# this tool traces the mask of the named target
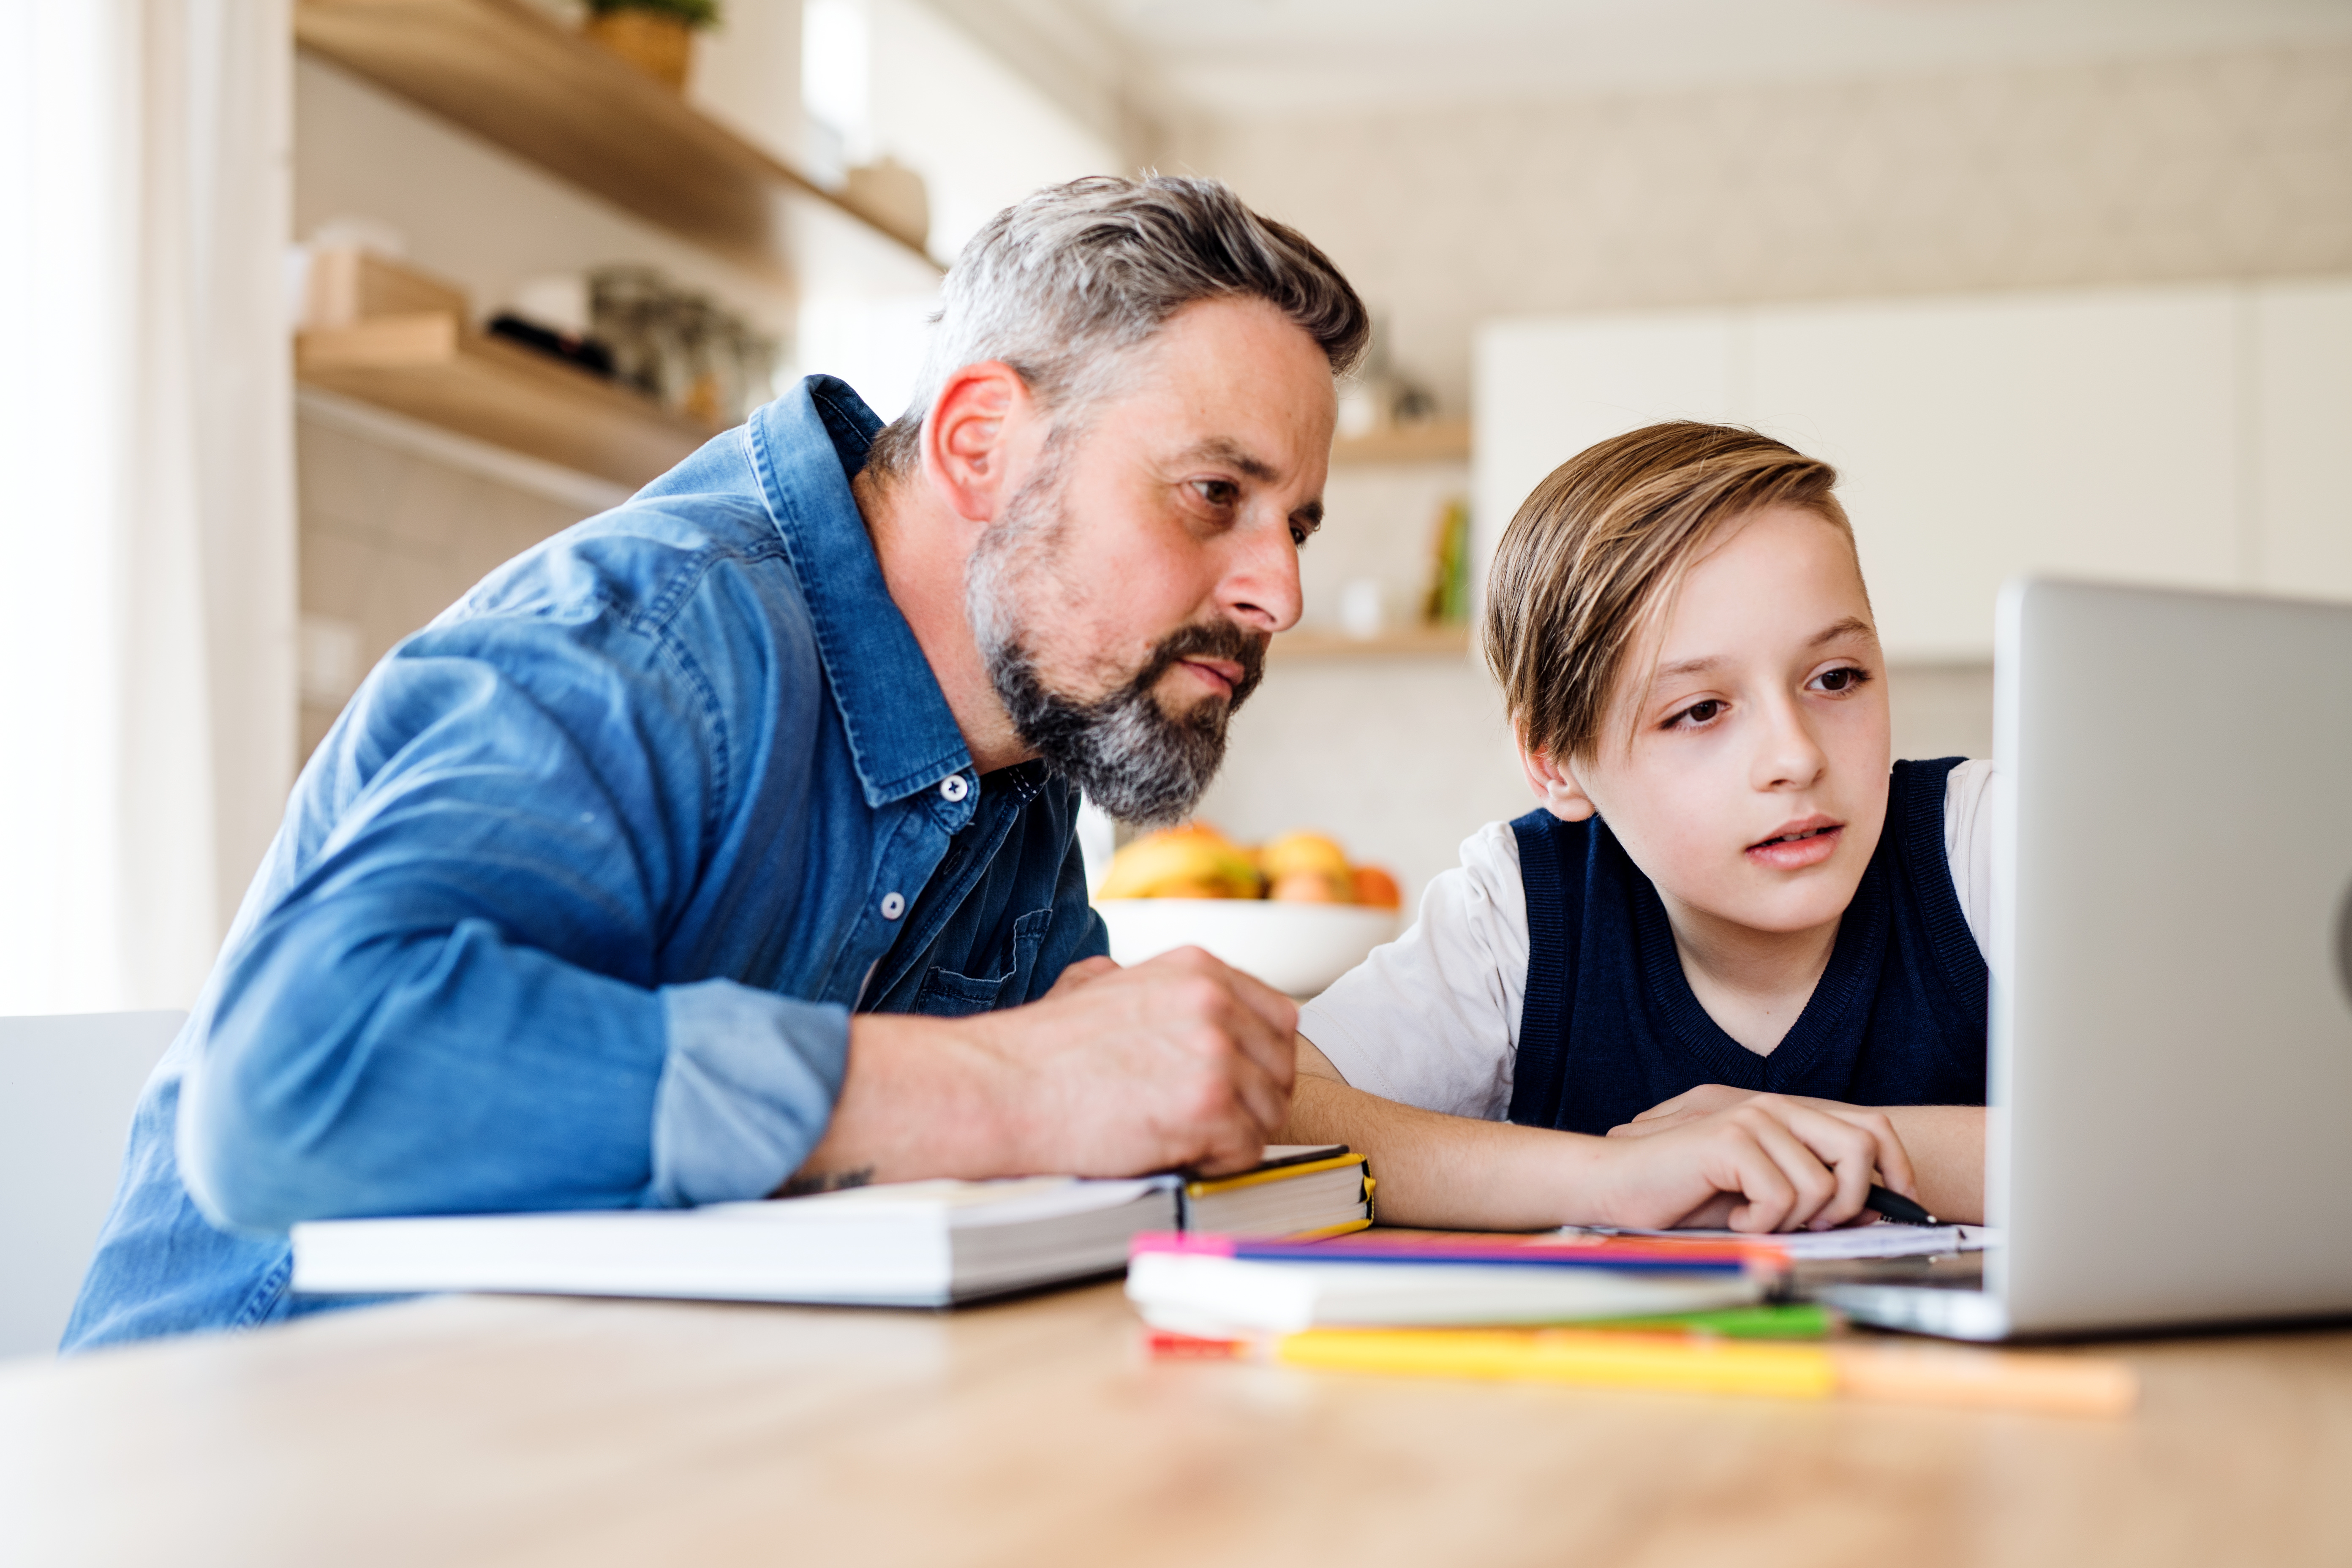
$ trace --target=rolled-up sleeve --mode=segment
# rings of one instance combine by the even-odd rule
[[[839,1005],[796,1001],[722,980],[664,990],[667,1045],[653,1110],[651,1196],[656,1203],[678,1205],[766,1196],[800,1166],[823,1133],[844,1080],[848,1043],[848,1012]]]
[[[844,1072],[848,1024],[843,1008],[780,996],[727,980],[662,973],[663,940],[699,871],[726,808],[726,734],[673,651],[607,616],[583,630],[545,619],[431,628],[377,669],[315,764],[344,775],[304,781],[322,803],[312,821],[297,813],[272,855],[289,868],[245,915],[216,974],[198,1055],[182,1096],[177,1143],[188,1189],[216,1225],[268,1231],[322,1217],[677,1205],[764,1195],[802,1163],[823,1133]]]

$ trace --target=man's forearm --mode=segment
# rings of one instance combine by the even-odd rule
[[[947,1175],[971,1179],[1022,1173],[1016,1131],[1008,1121],[1007,1065],[971,1024],[907,1016],[873,1014],[854,1018],[844,1086],[823,1139],[779,1193],[793,1195],[883,1182]]]
[[[1952,1223],[1982,1224],[1984,1214],[1985,1110],[1975,1106],[1901,1106],[1879,1108],[1893,1124],[1912,1161],[1924,1205],[1939,1218]]]
[[[1390,1101],[1303,1069],[1295,1087],[1286,1142],[1344,1142],[1367,1156],[1377,1184],[1377,1208],[1382,1223],[1465,1229],[1538,1229],[1572,1222],[1579,1216],[1578,1188],[1591,1170],[1601,1141],[1557,1131],[1454,1117]]]

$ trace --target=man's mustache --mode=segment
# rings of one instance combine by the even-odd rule
[[[1208,656],[1239,664],[1244,671],[1230,698],[1227,712],[1236,711],[1261,682],[1269,638],[1267,634],[1246,631],[1227,619],[1182,626],[1158,644],[1128,689],[1135,693],[1150,692],[1176,662],[1190,658]]]

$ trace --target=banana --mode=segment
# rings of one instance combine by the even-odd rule
[[[1194,826],[1162,831],[1134,840],[1118,851],[1097,898],[1204,897],[1256,898],[1259,892],[1258,874],[1247,857],[1215,831]]]

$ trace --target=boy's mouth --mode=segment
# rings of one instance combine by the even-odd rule
[[[1843,825],[1834,819],[1818,815],[1782,825],[1770,836],[1746,847],[1745,854],[1752,861],[1774,869],[1798,869],[1822,862],[1834,853],[1842,838]]]

